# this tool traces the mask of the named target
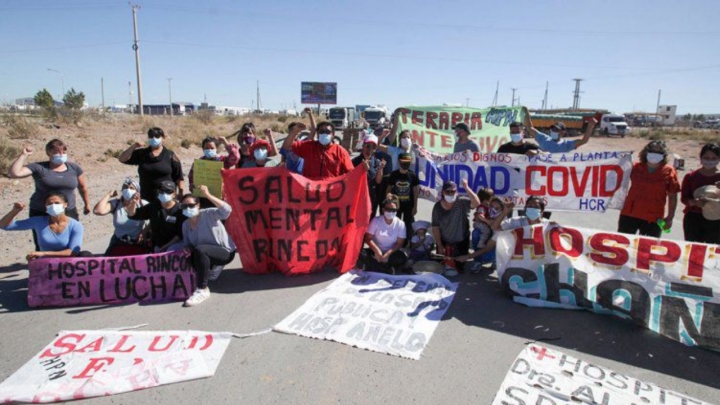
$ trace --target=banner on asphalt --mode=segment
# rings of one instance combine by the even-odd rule
[[[709,405],[707,403],[682,394],[567,355],[561,352],[531,343],[520,353],[511,367],[491,405],[524,404],[552,405],[597,404],[627,405],[650,404],[686,404]]]
[[[133,256],[115,257],[40,258],[29,262],[28,303],[30,307],[56,307],[101,304],[123,304],[144,301],[186,300],[196,288],[195,273],[190,263],[181,251],[163,253]]]
[[[395,276],[372,272],[358,272],[354,271],[345,274],[327,287],[314,295],[298,309],[274,327],[276,331],[314,338],[334,341],[377,352],[418,360],[440,321],[453,300],[457,285],[436,274]]]
[[[549,225],[529,227],[499,233],[496,246],[498,274],[501,284],[512,292],[515,301],[530,306],[574,309],[583,308],[602,314],[611,314],[631,320],[660,334],[688,345],[696,345],[716,350],[720,348],[720,298],[717,293],[720,286],[720,246],[668,240],[593,230]]]
[[[461,185],[463,178],[475,193],[481,188],[492,188],[496,196],[513,198],[519,208],[523,207],[527,198],[532,195],[544,197],[547,209],[562,211],[587,211],[602,212],[608,209],[621,209],[629,187],[630,173],[632,169],[632,154],[628,152],[596,152],[556,154],[542,154],[535,157],[514,154],[474,153],[438,154],[420,148],[414,150],[413,169],[420,179],[420,197],[437,202],[444,181],[451,180],[457,183],[461,192],[465,192]]]
[[[429,150],[442,153],[453,152],[454,145],[457,138],[454,133],[454,126],[461,122],[467,124],[471,132],[470,139],[477,142],[482,153],[494,153],[502,143],[510,142],[509,129],[510,122],[519,121],[530,127],[530,118],[526,108],[521,106],[513,107],[495,107],[482,109],[465,107],[433,106],[409,106],[398,108],[395,112],[399,131],[406,130],[410,131],[412,141]]]
[[[141,331],[62,331],[52,342],[0,385],[0,403],[15,402],[49,403],[103,396],[145,389],[167,384],[213,376],[231,338],[231,333],[215,333],[196,331]]]
[[[328,266],[344,273],[354,267],[363,243],[363,237],[369,223],[370,209],[366,171],[362,165],[348,174],[326,180],[316,181],[291,173],[282,167],[223,171],[224,190],[226,201],[234,208],[226,224],[227,231],[234,241],[243,260],[243,270],[256,275],[279,270],[288,276],[316,272]]]

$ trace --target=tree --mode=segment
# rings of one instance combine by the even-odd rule
[[[85,100],[85,96],[83,92],[76,92],[73,87],[63,96],[63,101],[66,107],[72,110],[80,110],[84,105]]]
[[[34,97],[35,104],[45,110],[51,110],[55,107],[53,98],[51,94],[47,89],[43,88],[40,92],[39,90]]]

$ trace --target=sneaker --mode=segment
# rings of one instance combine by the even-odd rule
[[[217,265],[216,266],[212,266],[209,272],[208,279],[210,281],[214,281],[218,279],[221,273],[225,266]]]
[[[184,306],[189,307],[195,306],[200,304],[210,297],[210,292],[208,288],[203,289],[198,289],[185,301]]]
[[[468,263],[468,271],[472,274],[477,274],[481,272],[482,268],[483,267],[481,263],[473,261]]]
[[[450,277],[454,277],[458,275],[458,271],[457,270],[453,268],[448,266],[449,267],[445,267],[444,276]]]

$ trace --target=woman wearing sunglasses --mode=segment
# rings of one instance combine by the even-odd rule
[[[189,194],[184,195],[181,201],[182,214],[187,218],[183,224],[182,229],[184,251],[191,261],[197,274],[198,287],[191,297],[185,302],[185,306],[195,306],[206,300],[210,295],[208,281],[216,280],[225,265],[229,264],[234,259],[236,252],[236,248],[233,242],[229,237],[222,222],[230,216],[232,209],[229,204],[211,194],[205,185],[198,186],[204,196],[217,208],[200,209],[200,203],[199,198]]]
[[[396,216],[399,206],[399,198],[392,194],[388,194],[386,199],[382,202],[381,209],[382,215],[372,219],[365,235],[365,243],[370,247],[362,250],[359,262],[360,267],[370,271],[376,271],[397,274],[407,262],[408,254],[401,249],[404,245],[407,235],[405,223]]]
[[[161,128],[153,127],[148,130],[148,148],[141,142],[135,142],[117,158],[121,163],[138,166],[138,173],[140,182],[142,199],[149,201],[155,201],[157,197],[157,191],[163,181],[172,181],[178,186],[177,195],[182,195],[184,190],[184,181],[181,163],[177,155],[171,150],[163,146],[163,142],[166,136]]]

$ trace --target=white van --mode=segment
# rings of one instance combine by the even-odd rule
[[[624,138],[629,128],[624,115],[614,114],[604,114],[601,119],[600,126],[600,130],[603,135],[619,135]]]

